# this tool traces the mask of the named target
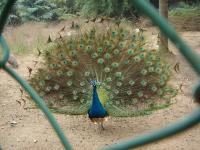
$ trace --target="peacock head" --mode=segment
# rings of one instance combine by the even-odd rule
[[[95,79],[91,80],[90,79],[90,83],[92,87],[96,87],[101,85],[101,83]]]
[[[94,80],[90,80],[90,83],[92,87],[96,87],[96,82],[98,81]]]

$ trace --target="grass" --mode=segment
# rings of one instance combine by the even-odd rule
[[[11,46],[10,48],[11,48],[13,53],[16,54],[22,54],[27,52],[27,46],[22,42],[17,42],[16,45]]]
[[[179,3],[179,6],[176,8],[172,8],[169,13],[171,17],[172,16],[187,17],[193,17],[200,16],[200,4],[193,5],[189,5],[184,3]]]
[[[37,49],[44,49],[45,45],[43,44],[46,43],[44,36],[40,33],[39,33],[37,37],[33,40],[31,42],[27,43],[25,39],[27,38],[22,36],[24,35],[22,34],[20,39],[18,39],[12,44],[10,46],[11,51],[15,54],[22,54],[33,53],[37,52]]]
[[[16,54],[20,54],[37,53],[37,48],[42,49],[43,49],[45,44],[46,44],[47,37],[49,34],[43,31],[47,30],[45,28],[45,24],[41,23],[29,22],[31,23],[26,23],[19,26],[14,26],[16,27],[10,26],[9,26],[5,29],[4,34],[4,36],[7,41],[9,46],[12,53]],[[49,30],[46,31],[49,32]]]

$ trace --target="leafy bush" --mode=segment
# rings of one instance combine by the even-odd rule
[[[188,16],[192,16],[190,17],[195,16],[199,16],[200,14],[200,3],[190,5],[182,2],[179,3],[175,6],[177,7],[174,7],[170,8],[170,15],[173,16],[184,16],[182,17]]]
[[[66,19],[70,18],[78,13],[82,15],[89,16],[112,16],[110,17],[117,16],[125,16],[123,17],[131,16],[134,14],[135,10],[133,6],[131,4],[131,0],[18,0],[13,9],[9,19],[9,23],[11,24],[15,24],[24,22],[29,21],[53,21]],[[2,11],[4,5],[6,0],[2,0],[0,3],[0,11]]]
[[[1,13],[6,2],[7,1],[3,0],[0,2],[0,13]]]
[[[76,3],[77,5],[75,6],[78,6],[82,8],[81,10],[82,14],[90,16],[92,15],[95,16],[99,15],[108,16],[122,16],[126,17],[131,16],[134,12],[135,14],[135,9],[132,4],[131,0],[84,0],[80,1],[80,0]]]
[[[18,0],[15,5],[10,16],[8,20],[9,24],[16,24],[29,21],[53,21],[66,19],[70,17],[71,15],[68,14],[74,14],[75,12],[75,1],[73,0]],[[0,3],[0,13],[3,9],[4,4],[5,5],[6,0],[2,0]]]

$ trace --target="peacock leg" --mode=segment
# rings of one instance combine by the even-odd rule
[[[103,122],[101,122],[100,125],[102,130],[106,130],[105,129],[103,125]]]

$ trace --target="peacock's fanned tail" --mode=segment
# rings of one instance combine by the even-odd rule
[[[170,99],[176,95],[176,90],[170,87],[167,83],[171,74],[171,69],[169,64],[159,58],[157,51],[148,49],[145,45],[145,39],[142,31],[137,32],[120,29],[110,29],[102,33],[98,32],[97,32],[95,28],[86,33],[77,36],[65,37],[60,38],[50,43],[44,52],[44,61],[40,67],[30,80],[31,85],[34,87],[45,100],[50,107],[56,111],[71,114],[86,114],[91,104],[92,96],[92,89],[89,81],[96,79],[98,82],[98,94],[102,103],[109,114],[115,116],[133,116],[145,114],[157,109],[170,105]]]

